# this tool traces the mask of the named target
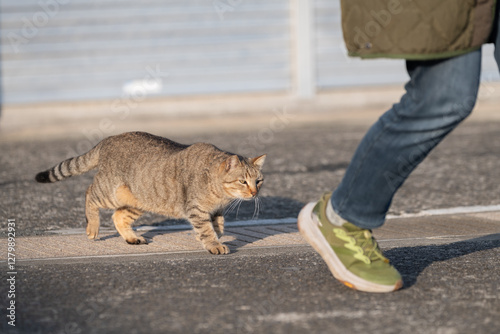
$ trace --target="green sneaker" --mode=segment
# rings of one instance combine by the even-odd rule
[[[301,211],[298,218],[298,228],[302,235],[322,257],[328,266],[334,277],[352,289],[369,292],[390,292],[400,289],[403,284],[401,276],[397,270],[390,264],[388,259],[384,257],[370,230],[362,229],[348,222],[340,226],[332,225],[326,215],[326,206],[332,194],[325,194],[318,203],[308,203]]]

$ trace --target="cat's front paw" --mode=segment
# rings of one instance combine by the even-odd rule
[[[129,244],[135,245],[142,244],[148,244],[148,242],[144,237],[140,236],[141,237],[137,237],[126,239],[126,242]]]
[[[229,254],[230,252],[229,248],[225,245],[218,242],[214,243],[216,242],[205,245],[205,248],[212,254],[216,255]]]
[[[87,225],[86,232],[88,239],[93,240],[97,239],[97,238],[99,231],[98,229],[88,226]]]

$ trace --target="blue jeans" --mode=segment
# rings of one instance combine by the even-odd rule
[[[480,83],[481,61],[481,49],[464,55],[448,59],[435,61],[407,61],[407,69],[411,80],[405,86],[406,94],[371,127],[359,145],[340,185],[332,194],[331,200],[334,211],[343,218],[362,228],[370,229],[378,227],[383,224],[394,195],[416,166],[421,163],[431,150],[462,121],[470,114],[475,104]],[[495,35],[495,58],[500,70],[500,33]],[[495,24],[496,32],[500,31],[498,20]]]

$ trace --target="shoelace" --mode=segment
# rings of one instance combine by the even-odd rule
[[[345,247],[355,252],[354,257],[369,265],[373,261],[381,260],[386,263],[389,263],[389,260],[383,256],[378,244],[375,239],[374,239],[370,230],[363,230],[348,232],[346,230],[339,228],[334,228],[333,231],[337,237],[347,242]],[[318,211],[314,215],[318,224],[323,227]]]
[[[390,261],[383,256],[381,251],[376,240],[372,237],[372,233],[368,230],[364,230],[348,232],[342,229],[334,228],[334,233],[341,239],[348,242],[345,247],[354,251],[356,258],[366,263],[366,264],[370,264],[372,261],[381,260],[387,263]]]

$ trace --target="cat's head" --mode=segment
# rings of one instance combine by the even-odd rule
[[[246,199],[248,200],[256,197],[260,189],[263,184],[264,180],[261,170],[267,155],[262,155],[255,158],[243,158],[236,155],[232,155],[225,160],[220,166],[220,170],[222,174],[222,182],[225,193],[231,198]]]

